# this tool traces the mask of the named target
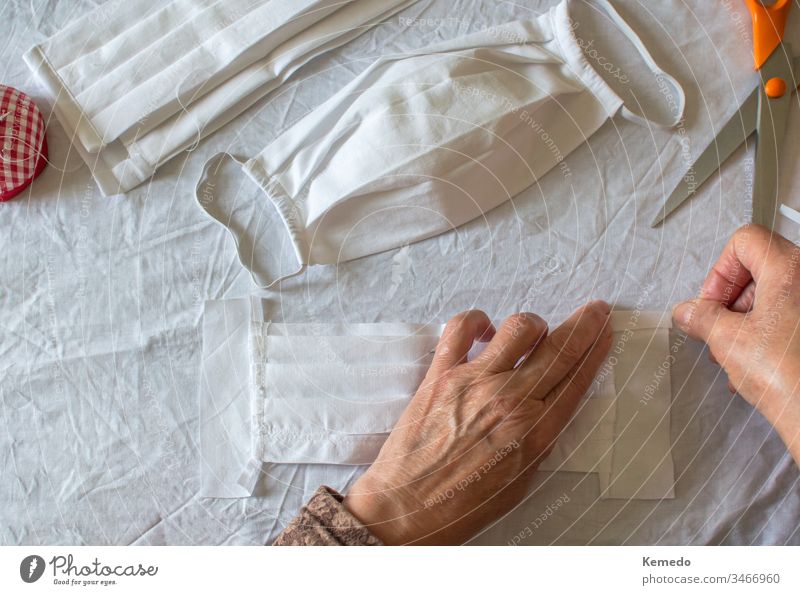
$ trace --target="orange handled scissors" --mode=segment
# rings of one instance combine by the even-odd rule
[[[752,221],[773,228],[778,207],[779,156],[784,136],[792,92],[798,85],[797,76],[800,72],[800,58],[793,57],[790,46],[782,41],[792,0],[777,0],[769,6],[757,0],[745,0],[752,18],[755,68],[759,75],[759,83],[738,110],[723,127],[714,140],[701,154],[664,204],[650,226],[655,227],[689,198],[752,133],[756,132],[756,147],[752,203]]]

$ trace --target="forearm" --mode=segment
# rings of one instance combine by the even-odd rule
[[[775,425],[778,434],[786,446],[795,463],[800,467],[800,424],[796,419],[788,420],[788,419]]]

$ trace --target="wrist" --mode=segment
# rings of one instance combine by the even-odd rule
[[[786,446],[790,454],[800,467],[800,423],[787,417],[777,421],[773,424],[779,436]]]
[[[387,545],[401,545],[413,542],[416,536],[410,517],[416,512],[403,505],[402,500],[391,490],[371,487],[367,478],[362,477],[345,496],[342,504],[346,510],[362,523],[373,535]]]
[[[766,410],[762,411],[767,420],[772,424],[781,440],[783,441],[794,460],[800,465],[800,397],[792,396],[781,398],[776,398],[770,402],[776,405],[770,410]]]

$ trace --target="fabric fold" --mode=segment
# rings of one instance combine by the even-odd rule
[[[28,51],[23,58],[45,86],[60,121],[106,196],[128,191],[150,177],[160,165],[236,117],[256,101],[278,87],[299,68],[317,56],[349,41],[414,0],[175,0],[160,6],[144,0],[112,0],[67,26],[64,30]]]

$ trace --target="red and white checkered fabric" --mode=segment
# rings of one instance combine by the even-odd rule
[[[22,92],[0,84],[0,201],[8,200],[26,188],[43,169],[47,162],[47,149],[44,120],[38,108],[32,100]]]

